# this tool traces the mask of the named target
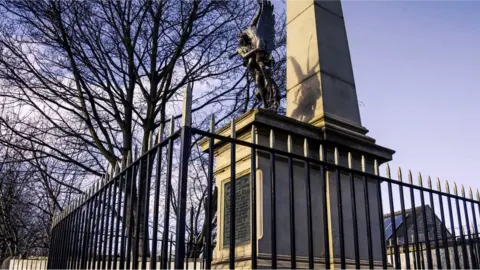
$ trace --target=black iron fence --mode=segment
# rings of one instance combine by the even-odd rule
[[[408,172],[408,181],[404,182],[399,169],[397,181],[392,179],[387,165],[385,176],[380,176],[377,161],[356,150],[330,144],[325,141],[300,140],[305,153],[294,152],[295,139],[288,134],[283,148],[275,144],[275,127],[268,133],[269,142],[254,140],[259,137],[258,127],[252,126],[250,140],[237,139],[234,122],[230,128],[230,137],[214,133],[213,125],[209,132],[190,127],[190,100],[186,98],[184,115],[180,129],[175,132],[172,118],[168,136],[159,135],[142,156],[128,158],[127,163],[118,166],[74,204],[54,218],[48,269],[169,269],[208,269],[218,264],[233,269],[241,262],[252,268],[286,268],[375,267],[406,269],[417,268],[479,268],[478,223],[480,205],[470,190],[467,197],[462,186],[459,195],[455,184],[451,193],[447,183],[445,192],[441,190],[439,180],[434,190],[429,177],[425,187],[420,174],[417,184],[413,184],[412,174]],[[229,151],[227,167],[230,179],[238,179],[237,167],[239,147],[248,153],[250,168],[259,168],[259,162],[268,161],[268,170],[259,182],[257,170],[250,169],[247,202],[240,202],[236,181],[230,181],[228,196],[221,197],[223,193],[215,191],[215,149],[222,145]],[[202,136],[207,158],[191,159],[192,142]],[[195,203],[204,204],[193,213],[192,195],[199,190],[204,196]],[[192,176],[199,167],[206,170],[204,179]],[[223,200],[228,202],[228,209],[217,206]],[[239,235],[249,233],[247,240],[242,242]],[[248,218],[248,222],[238,222],[237,217]],[[249,215],[241,215],[240,211],[248,211]],[[268,192],[259,186],[268,187]],[[314,155],[311,149],[318,149]]]

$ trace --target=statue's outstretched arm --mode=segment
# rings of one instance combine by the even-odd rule
[[[250,27],[255,27],[257,24],[261,14],[262,10],[262,4],[263,0],[257,0],[258,5],[258,9],[256,14],[254,18],[250,24]]]

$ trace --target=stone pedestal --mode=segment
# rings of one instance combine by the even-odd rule
[[[303,156],[305,139],[309,140],[309,154],[312,158],[319,159],[319,146],[327,139],[339,146],[339,165],[347,166],[347,153],[351,152],[353,159],[353,168],[361,170],[361,156],[365,155],[367,172],[373,172],[374,159],[380,164],[391,159],[393,151],[376,145],[369,137],[355,135],[341,127],[327,125],[319,127],[264,110],[253,110],[236,119],[237,139],[252,142],[251,128],[254,124],[256,128],[256,144],[268,146],[270,130],[274,129],[275,139],[275,148],[286,151],[288,135],[292,136],[293,152]],[[269,268],[271,264],[271,184],[270,157],[267,152],[259,151],[255,154],[256,163],[257,199],[257,239],[253,241],[237,238],[236,255],[238,268],[250,268],[251,258],[251,244],[257,244],[259,267]],[[277,155],[275,160],[276,174],[276,218],[278,267],[289,267],[290,259],[290,232],[288,160],[285,156]],[[225,222],[229,212],[225,213],[225,204],[229,197],[225,197],[226,183],[230,182],[230,144],[215,142],[215,157],[216,163],[215,174],[216,184],[219,190],[217,216],[217,244],[214,253],[212,265],[218,268],[228,268],[229,250],[224,238]],[[296,228],[295,234],[297,263],[299,268],[306,268],[308,260],[308,243],[305,164],[299,160],[293,160],[295,201],[294,199]],[[324,268],[325,246],[323,218],[323,176],[318,166],[311,164],[310,169],[312,208],[313,246],[316,268]],[[237,211],[248,211],[248,214],[237,212],[237,217],[247,218],[249,222],[241,222],[236,225],[246,224],[251,226],[250,192],[251,151],[249,147],[236,145],[237,207]],[[326,171],[328,189],[327,196],[329,246],[331,251],[330,261],[339,264],[339,227],[338,223],[336,171]],[[346,261],[349,265],[354,263],[353,235],[350,177],[347,173],[341,173],[341,177]],[[366,183],[362,177],[355,176],[355,188],[360,250],[360,258],[363,264],[368,265],[364,188]],[[381,256],[380,249],[379,221],[378,202],[379,200],[375,181],[369,179],[368,185],[373,247],[375,260],[380,267]],[[334,147],[324,145],[326,161],[333,163],[334,155]],[[230,126],[218,130],[219,135],[230,136]],[[248,181],[248,188],[238,188],[242,181]],[[245,228],[237,228],[237,237],[245,232]],[[208,150],[208,144],[203,142],[203,150]],[[242,197],[246,202],[241,202]],[[247,231],[251,233],[251,227]]]

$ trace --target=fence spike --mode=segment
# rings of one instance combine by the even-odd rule
[[[363,155],[361,155],[361,162],[362,172],[366,172],[366,163],[365,156]]]
[[[321,161],[325,161],[324,150],[323,146],[321,143],[319,146],[319,160]]]
[[[192,100],[193,82],[188,81],[184,94],[183,110],[182,119],[182,127],[186,126],[187,127],[191,127],[192,118],[191,116]]]
[[[386,163],[386,177],[390,179],[391,179],[391,176],[390,167],[388,163]]]
[[[446,180],[445,183],[446,192],[449,194],[450,194],[450,190],[448,180]]]
[[[408,172],[408,182],[409,184],[413,184],[413,179],[412,174],[410,169]]]
[[[441,183],[439,177],[437,177],[437,191],[441,192],[442,191],[441,187]]]
[[[147,145],[147,149],[150,150],[153,148],[154,141],[153,137],[153,133],[151,130],[149,133]]]
[[[432,189],[432,185],[431,178],[432,177],[428,176],[427,184],[429,189]]]
[[[132,151],[129,150],[127,153],[126,165],[125,167],[129,166],[132,162]]]
[[[378,163],[378,162],[375,158],[374,161],[374,174],[377,176],[379,176]]]
[[[232,118],[230,126],[231,128],[231,138],[234,139],[236,138],[236,131],[235,120],[233,119]],[[271,137],[271,132],[270,135]],[[271,138],[270,139],[271,141]]]
[[[401,167],[398,167],[397,174],[398,180],[399,182],[403,182],[402,173]]]
[[[255,125],[252,125],[251,130],[252,144],[256,144],[256,129]]]
[[[209,122],[210,128],[210,133],[215,133],[215,115],[213,114],[211,114],[210,119],[210,124]]]
[[[465,197],[465,190],[463,184],[461,186],[461,194],[464,199]]]
[[[477,201],[480,201],[480,194],[478,189],[477,188],[476,195]]]
[[[308,158],[309,156],[309,143],[307,138],[305,138],[304,141],[304,156]]]
[[[339,165],[339,154],[338,149],[336,146],[334,149],[334,163],[335,165]]]
[[[423,187],[423,181],[421,173],[419,171],[418,176],[418,185],[421,187]]]
[[[469,199],[473,200],[473,194],[472,189],[473,188],[469,187]]]
[[[274,148],[275,146],[275,137],[274,130],[272,129],[270,130],[270,134],[269,138],[270,142],[269,141],[270,148]]]
[[[454,195],[458,195],[457,187],[456,182],[453,182],[453,189]]]
[[[292,153],[293,150],[292,145],[292,140],[291,135],[288,135],[287,140],[287,149],[288,153]]]
[[[117,162],[117,164],[114,174],[114,176],[118,176],[122,169],[121,166],[121,164]]]
[[[139,157],[139,153],[138,148],[136,145],[135,148],[134,153],[135,151],[134,156],[133,162],[137,161]]]
[[[159,127],[159,129],[156,136],[155,137],[155,146],[159,144],[161,141],[163,127],[163,123],[161,123]]]
[[[172,114],[170,119],[169,126],[169,136],[172,136],[174,132],[174,121],[175,123],[174,117]]]
[[[348,163],[348,168],[351,169],[353,168],[352,159],[351,151],[350,153],[349,151],[347,155]]]

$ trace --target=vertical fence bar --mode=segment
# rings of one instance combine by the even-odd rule
[[[373,254],[372,239],[371,223],[370,210],[369,189],[368,188],[368,180],[367,176],[363,175],[364,187],[364,198],[365,210],[366,224],[367,236],[368,256],[369,268],[372,269],[374,268]],[[365,157],[363,154],[361,157],[361,166],[362,172],[366,173],[366,162]]]
[[[277,241],[276,228],[276,172],[275,163],[276,156],[274,152],[270,152],[270,174],[271,196],[270,200],[271,216],[270,226],[271,234],[271,243],[272,269],[277,269],[277,246],[276,239]],[[275,140],[274,131],[270,129],[270,148],[274,148],[275,144]]]
[[[255,146],[251,148],[251,197],[252,227],[252,238],[251,242],[252,260],[252,269],[257,269],[257,210],[256,191],[257,187],[256,178],[256,150]],[[255,145],[256,143],[256,127],[252,124],[251,132],[252,144]],[[210,266],[210,263],[207,265]]]
[[[169,250],[170,250],[168,258],[168,267],[164,269],[172,269],[172,261],[173,245],[173,241],[174,240],[170,241],[169,246]],[[170,239],[173,239],[173,235],[170,235]],[[180,269],[184,269],[183,267]]]
[[[314,269],[313,240],[313,235],[312,212],[311,190],[310,169],[310,165],[309,160],[305,161],[306,177],[306,194],[307,216],[307,226],[308,234],[307,232],[308,244],[308,259],[309,269]],[[308,139],[305,138],[304,143],[304,155],[307,159],[309,156],[309,146]]]
[[[148,248],[149,222],[149,216],[150,194],[150,189],[151,179],[150,181],[151,173],[150,171],[151,167],[151,163],[153,162],[152,157],[154,157],[154,153],[150,152],[152,148],[153,140],[153,134],[151,131],[148,137],[147,148],[148,153],[145,162],[146,162],[145,166],[146,170],[141,176],[144,175],[145,179],[140,180],[145,183],[144,186],[144,198],[142,198],[144,201],[144,205],[142,206],[143,210],[143,225],[142,232],[143,230],[142,248],[142,252],[141,257],[142,255],[141,269],[147,269],[147,255],[149,252]]]
[[[172,185],[171,181],[172,175],[173,146],[173,140],[171,136],[173,134],[174,126],[174,119],[172,115],[170,122],[170,126],[169,130],[170,138],[168,142],[167,151],[167,163],[166,186],[165,185],[166,192],[163,227],[162,237],[161,256],[161,264],[160,269],[165,269],[170,266],[167,265],[168,253],[169,219],[170,208],[170,204],[172,189]]]
[[[387,260],[386,256],[385,237],[384,227],[383,212],[383,206],[381,192],[381,184],[380,179],[376,178],[376,187],[378,202],[378,209],[380,225],[380,233],[382,261],[382,266],[385,270],[387,267]],[[378,164],[376,158],[374,161],[374,174],[379,177]]]
[[[403,225],[404,243],[404,248],[406,270],[411,268],[410,263],[408,235],[408,230],[406,217],[405,206],[403,184],[403,180],[401,168],[399,166],[398,170],[397,175],[399,183],[399,192],[401,209],[401,213]]]
[[[80,249],[77,261],[76,268],[79,269],[86,269],[83,265],[83,257],[85,252],[86,244],[85,239],[86,241],[86,226],[87,208],[84,202],[85,202],[85,195],[83,195],[80,203],[82,208],[81,213],[80,236],[80,241],[79,239],[80,245]]]
[[[358,231],[357,213],[356,209],[357,205],[356,204],[355,183],[354,176],[353,172],[351,170],[353,170],[352,158],[352,154],[348,151],[348,167],[350,170],[349,175],[350,179],[351,204],[352,216],[353,227],[354,245],[355,265],[356,269],[360,269],[360,257],[359,252]]]
[[[130,209],[131,197],[129,202],[129,196],[132,197],[131,180],[131,176],[133,173],[132,157],[132,153],[130,150],[127,154],[127,159],[125,165],[126,171],[119,175],[115,173],[118,178],[119,183],[117,204],[119,214],[122,209],[123,214],[123,218],[118,217],[116,221],[116,232],[121,231],[120,235],[120,239],[116,239],[114,250],[114,256],[113,269],[116,269],[117,265],[117,255],[119,242],[120,240],[120,257],[119,263],[120,269],[125,269],[126,255],[130,256],[125,253],[130,253],[130,244],[131,234],[130,230],[131,224],[131,220],[132,216],[128,217],[131,213]],[[120,221],[122,221],[121,229],[120,227]],[[128,268],[130,265],[128,262]],[[123,200],[122,197],[122,192],[123,194]]]
[[[94,187],[92,198],[92,202],[94,209],[92,220],[92,240],[93,238],[92,246],[90,250],[90,255],[89,268],[91,269],[95,269],[96,257],[97,248],[98,244],[98,228],[99,222],[98,218],[100,214],[100,211],[98,195],[98,182],[94,185],[93,189]]]
[[[111,206],[109,210],[110,216],[109,226],[110,225],[109,231],[110,235],[109,239],[108,250],[107,269],[111,269],[112,263],[112,252],[117,252],[117,249],[113,250],[113,239],[117,239],[119,233],[118,226],[115,230],[115,218],[116,212],[120,212],[120,207],[117,211],[116,207],[117,201],[116,197],[117,193],[117,189],[121,191],[121,188],[117,186],[116,180],[114,177],[114,171],[112,171],[109,179],[110,181],[110,190],[109,197],[111,197]],[[118,182],[118,186],[121,184]],[[116,240],[115,243],[119,243]]]
[[[103,206],[101,216],[101,221],[100,232],[101,230],[100,238],[99,253],[100,257],[99,262],[99,269],[104,269],[106,266],[106,247],[108,232],[108,219],[106,216],[107,200],[108,191],[110,186],[107,184],[102,184],[102,193],[103,197],[102,202],[103,200]],[[105,178],[105,182],[109,179]],[[109,201],[111,199],[109,198],[108,198]]]
[[[397,270],[401,268],[400,262],[398,245],[397,241],[396,224],[394,206],[394,204],[392,192],[392,185],[391,181],[387,182],[388,192],[389,203],[390,211],[390,215],[392,231],[392,235],[390,239],[394,241],[390,242],[392,243],[392,248],[391,253],[393,250],[394,256],[394,266]],[[387,162],[386,167],[386,177],[390,180],[391,180],[391,175],[389,164]]]
[[[470,268],[468,260],[468,255],[465,243],[465,235],[463,231],[463,225],[461,216],[460,205],[458,197],[457,186],[455,182],[454,183],[454,190],[455,200],[456,212],[458,217],[458,221],[460,233],[460,238],[462,251],[463,265],[464,268]]]
[[[476,217],[476,213],[475,209],[474,204],[473,202],[470,202],[471,210],[473,218],[473,225],[474,233],[473,243],[471,243],[472,246],[475,245],[475,247],[474,249],[477,254],[477,256],[475,256],[476,268],[479,268],[478,255],[477,243],[478,239],[478,230],[477,226],[478,226]],[[469,190],[469,196],[470,200],[474,200],[473,197],[472,189],[470,187]]]
[[[213,200],[212,195],[214,176],[213,172],[214,154],[214,137],[210,135],[209,142],[209,148],[208,167],[207,190],[206,215],[206,223],[205,246],[206,269],[211,269],[212,252],[211,247],[212,249],[212,225],[212,214]],[[215,118],[212,113],[210,120],[210,131],[211,135],[215,133]],[[254,166],[250,169],[254,172]],[[254,245],[253,238],[252,239],[252,246]],[[251,185],[254,185],[253,181]]]
[[[296,269],[296,260],[295,225],[295,206],[294,185],[294,181],[293,162],[292,158],[289,154],[288,158],[288,162],[289,184],[289,208],[290,230],[290,244],[291,268]],[[293,148],[292,139],[291,135],[288,135],[287,142],[287,149],[289,153],[293,153]]]
[[[229,265],[230,269],[235,269],[235,249],[236,245],[235,240],[235,231],[236,197],[236,187],[235,183],[236,174],[235,170],[236,166],[236,149],[235,151],[236,145],[234,141],[230,145],[231,152],[230,157],[230,199],[229,197],[230,208],[229,219],[230,217],[229,231],[230,235],[229,236]],[[236,135],[235,122],[236,121],[232,120],[231,125],[231,138],[236,140]]]
[[[452,207],[451,202],[451,197],[447,195],[447,199],[448,211],[450,219],[450,223],[452,227],[452,231],[453,241],[455,266],[457,269],[460,268],[460,264],[458,251],[457,247],[458,248],[456,240],[455,226],[454,224]],[[448,181],[446,181],[446,191],[450,196],[450,191]]]
[[[445,254],[446,263],[446,267],[447,269],[451,269],[450,257],[449,250],[449,244],[447,238],[447,234],[446,221],[444,211],[443,200],[443,196],[441,190],[441,186],[440,181],[437,177],[437,191],[439,191],[438,195],[439,201],[439,206],[440,210],[441,218],[443,225],[441,229],[442,239],[442,244]]]
[[[463,185],[462,184],[461,192],[463,199],[462,198],[463,203],[463,207],[465,215],[465,221],[467,230],[468,242],[470,244],[468,244],[470,252],[470,260],[471,258],[470,265],[471,265],[473,269],[478,269],[478,267],[475,259],[472,241],[471,235],[471,231],[469,225],[470,222],[469,217],[465,192]]]
[[[156,172],[155,183],[153,217],[152,241],[152,252],[151,256],[150,269],[156,269],[157,261],[157,246],[158,242],[157,240],[158,232],[159,206],[159,201],[161,181],[161,176],[162,154],[162,147],[157,146],[161,143],[163,135],[163,123],[159,129],[157,136],[156,142],[155,144],[157,148],[156,157],[157,162],[156,165]]]
[[[75,214],[76,218],[75,227],[75,237],[73,245],[75,246],[75,248],[74,257],[70,266],[71,269],[75,269],[79,268],[79,267],[78,263],[80,254],[81,246],[81,240],[80,242],[81,236],[82,212],[82,207],[79,200],[76,200],[76,204],[75,202],[76,207]]]
[[[191,116],[192,94],[192,85],[190,82],[186,89],[184,99],[184,111],[182,117],[181,144],[180,155],[180,169],[178,189],[178,216],[176,230],[176,238],[175,261],[175,269],[183,269],[185,250],[185,230],[186,208],[186,202],[188,178],[188,165],[190,152],[191,136]]]
[[[427,223],[427,217],[424,193],[423,189],[420,189],[420,195],[422,214],[422,221],[424,229],[424,239],[426,248],[427,264],[428,269],[432,269],[433,267],[431,251],[429,236],[429,233]],[[419,173],[418,176],[419,187],[423,188],[423,183],[421,174]]]
[[[345,269],[346,267],[344,240],[344,231],[343,210],[342,197],[341,190],[342,192],[341,183],[341,174],[339,169],[337,167],[336,171],[337,193],[337,207],[338,211],[339,229],[340,247],[341,265],[341,269]],[[339,155],[337,147],[336,149],[335,147],[334,152],[335,165],[339,165]]]
[[[409,169],[408,176],[408,180],[410,185],[411,185],[409,189],[410,191],[411,204],[412,212],[414,223],[413,222],[414,228],[414,241],[416,253],[417,268],[422,268],[423,270],[423,263],[420,265],[421,260],[419,251],[420,251],[419,235],[418,230],[418,223],[415,203],[414,190],[412,186],[413,184],[413,180],[412,175],[410,170]]]
[[[320,167],[320,173],[322,176],[322,193],[323,215],[324,237],[325,261],[325,265],[326,269],[330,269],[331,265],[330,264],[330,236],[329,223],[330,217],[328,216],[329,206],[327,200],[328,191],[329,187],[327,173],[327,168],[323,163]],[[319,146],[319,157],[320,161],[325,162],[325,155],[322,143]]]
[[[129,192],[125,194],[130,196],[127,208],[128,222],[128,231],[126,239],[127,243],[126,244],[126,268],[131,270],[132,264],[131,265],[132,258],[132,250],[134,250],[134,243],[132,243],[136,235],[134,235],[134,230],[136,225],[134,218],[135,217],[134,213],[134,209],[137,197],[136,186],[136,176],[138,168],[138,164],[134,164],[138,162],[138,153],[135,149],[135,156],[130,167],[130,173],[126,179],[126,183],[129,187]],[[125,201],[126,201],[127,197],[125,195]],[[127,203],[125,202],[124,205]]]
[[[441,257],[439,243],[438,239],[438,235],[437,220],[435,212],[435,203],[433,197],[432,187],[430,175],[428,178],[428,184],[429,192],[428,190],[429,195],[429,199],[431,203],[431,210],[433,215],[434,225],[434,242],[435,246],[436,262],[436,268],[437,268],[441,269],[442,267]]]
[[[138,192],[138,196],[135,197],[136,205],[137,209],[135,217],[135,227],[133,253],[133,269],[138,269],[139,265],[139,257],[140,239],[142,230],[141,226],[143,222],[142,211],[142,204],[141,200],[146,195],[144,194],[145,190],[142,177],[143,175],[143,169],[145,161],[141,153],[139,158],[137,168],[138,172],[132,180],[135,182],[138,176],[138,185],[136,185]]]
[[[87,269],[87,261],[89,258],[88,253],[90,245],[90,240],[89,242],[90,234],[90,227],[92,216],[91,217],[92,208],[92,204],[90,198],[89,199],[90,193],[90,189],[87,193],[86,203],[87,211],[86,220],[85,218],[86,228],[84,236],[85,238],[84,244],[84,248],[85,250],[82,257],[82,269]]]
[[[108,270],[107,263],[108,265],[107,259],[108,255],[107,251],[107,247],[109,242],[109,234],[110,236],[114,234],[113,230],[109,230],[110,220],[109,209],[111,206],[113,184],[107,176],[106,181],[106,187],[104,204],[105,204],[104,212],[105,216],[104,217],[105,221],[104,232],[104,242],[102,254],[103,254],[102,260],[102,264],[100,268],[101,269],[107,268]]]

